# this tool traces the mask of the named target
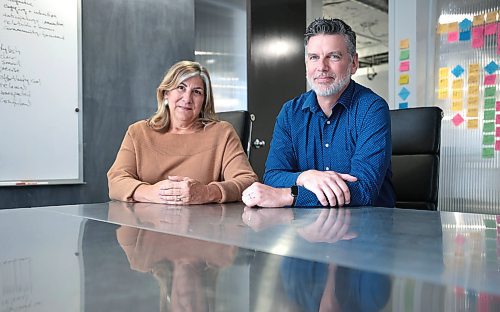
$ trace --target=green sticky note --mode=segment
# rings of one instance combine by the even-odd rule
[[[486,228],[491,228],[496,229],[496,222],[495,220],[487,219],[483,219],[483,222]]]
[[[495,140],[494,137],[494,135],[483,135],[483,145],[493,145]]]
[[[409,59],[409,50],[401,50],[400,53],[400,60],[405,60]]]
[[[495,110],[484,110],[484,120],[494,120],[495,118]]]
[[[486,147],[482,149],[482,157],[485,158],[493,158],[494,156],[494,148],[492,147]]]
[[[487,97],[494,97],[496,92],[496,87],[494,86],[492,87],[486,87],[484,92],[484,96]]]
[[[484,105],[484,109],[494,109],[495,107],[495,98],[493,97],[489,98],[485,98]]]
[[[496,250],[496,229],[488,228],[485,231],[485,236],[490,243],[488,247],[488,243],[486,247],[489,249]]]
[[[483,132],[495,132],[495,123],[493,122],[485,122],[483,125]]]

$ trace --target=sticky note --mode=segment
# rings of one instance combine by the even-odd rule
[[[473,74],[474,73],[478,75],[479,75],[479,73],[480,67],[478,63],[471,63],[473,64],[469,64],[469,75]]]
[[[444,78],[449,76],[450,68],[448,67],[442,67],[440,68],[439,69],[439,77]],[[479,72],[479,69],[478,70]]]
[[[495,11],[491,12],[486,13],[486,23],[495,23],[497,20],[497,12]]]
[[[470,119],[468,120],[467,121],[467,128],[470,129],[477,129],[478,127],[478,119]]]
[[[453,101],[452,104],[452,111],[461,111],[463,108],[463,101]]]
[[[495,118],[495,111],[493,110],[484,110],[484,120],[494,120]]]
[[[459,41],[469,41],[471,38],[471,31],[469,30],[465,30],[467,31],[463,31],[459,32]]]
[[[408,49],[409,47],[409,39],[402,39],[404,40],[400,40],[400,49]]]
[[[477,74],[471,74],[473,75],[469,75],[468,79],[468,83],[470,84],[479,85],[479,75]]]
[[[400,62],[399,70],[400,72],[407,71],[409,70],[410,66],[410,62],[408,61],[402,61],[404,62]]]
[[[469,85],[468,86],[468,96],[478,96],[479,92],[479,86],[475,84],[471,84]]]
[[[461,100],[463,97],[463,90],[461,89],[453,89],[452,94],[452,98],[454,101],[459,100]]]
[[[469,117],[478,117],[478,108],[468,108],[466,116]]]
[[[405,60],[409,59],[409,50],[401,50],[400,53],[400,60]]]
[[[500,101],[496,101],[496,111],[500,111]]]
[[[500,115],[496,115],[496,120],[495,121],[497,125],[500,125]]]
[[[483,125],[483,132],[494,132],[495,130],[495,123],[493,122],[485,122]]]
[[[439,89],[448,88],[448,80],[449,82],[448,78],[440,78],[438,83]]]
[[[495,137],[500,138],[500,126],[498,127],[496,127],[495,132]]]
[[[448,90],[443,88],[444,89],[439,89],[438,92],[438,99],[447,99],[448,97]]]
[[[498,44],[500,41],[500,31],[498,31],[497,34],[497,43],[496,54],[499,55],[500,55],[500,44]]]
[[[484,26],[477,26],[472,28],[472,47],[475,48],[482,48],[484,45]]]
[[[402,74],[399,79],[399,85],[405,85],[409,83],[409,75],[407,74]]]
[[[451,120],[455,126],[458,126],[464,122],[464,121],[463,117],[459,114],[456,114]]]
[[[484,32],[485,36],[489,35],[493,35],[497,32],[498,24],[499,23],[491,23],[493,24],[489,24],[485,25],[485,30]]]
[[[480,14],[473,17],[473,26],[475,26],[482,25],[484,22],[484,14]]]
[[[493,158],[494,156],[494,151],[493,147],[486,147],[482,148],[482,157],[485,158]]]
[[[408,102],[403,102],[399,103],[399,109],[407,109],[408,107]]]
[[[493,98],[485,98],[484,103],[484,109],[494,109],[495,107],[495,98],[491,97]]]
[[[486,87],[484,90],[484,96],[487,97],[494,97],[496,92],[496,87],[494,86],[492,87]]]
[[[452,88],[455,89],[462,89],[463,87],[463,83],[464,85],[463,79],[457,79],[453,80],[452,84]]]
[[[458,31],[454,31],[452,32],[448,32],[447,40],[449,42],[447,43],[451,43],[459,41],[459,33]]]
[[[495,140],[494,141],[494,136],[492,135],[483,135],[483,145],[493,145]]]
[[[500,151],[500,140],[497,140],[495,143],[495,151]]]
[[[494,85],[496,81],[496,74],[491,74],[493,75],[485,75],[484,78],[484,85]]]
[[[446,24],[438,24],[436,30],[437,34],[444,34],[446,33],[448,29],[448,25]]]
[[[470,98],[469,96],[467,100],[468,102],[468,106],[471,107],[478,107],[479,101],[479,97],[475,96],[470,96]]]

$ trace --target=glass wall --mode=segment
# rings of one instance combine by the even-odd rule
[[[246,0],[195,0],[195,59],[207,68],[211,76],[214,93],[216,111],[247,110],[247,30]]]

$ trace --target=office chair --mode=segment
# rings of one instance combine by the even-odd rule
[[[232,124],[241,140],[242,145],[244,150],[248,157],[250,157],[250,149],[251,145],[252,129],[253,123],[251,115],[248,111],[236,111],[220,112],[216,114],[219,119],[226,121]]]
[[[392,180],[396,194],[396,207],[426,210],[437,210],[439,180],[441,122],[444,112],[438,107],[422,107],[396,110],[390,110],[392,141]]]

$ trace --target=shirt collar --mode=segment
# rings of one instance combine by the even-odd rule
[[[343,105],[346,109],[350,107],[352,103],[352,98],[354,93],[355,83],[351,78],[348,86],[341,95],[337,102],[339,104]],[[307,96],[302,106],[302,110],[308,109],[312,112],[316,113],[317,112],[322,112],[322,111],[317,101],[316,94],[312,89]]]

